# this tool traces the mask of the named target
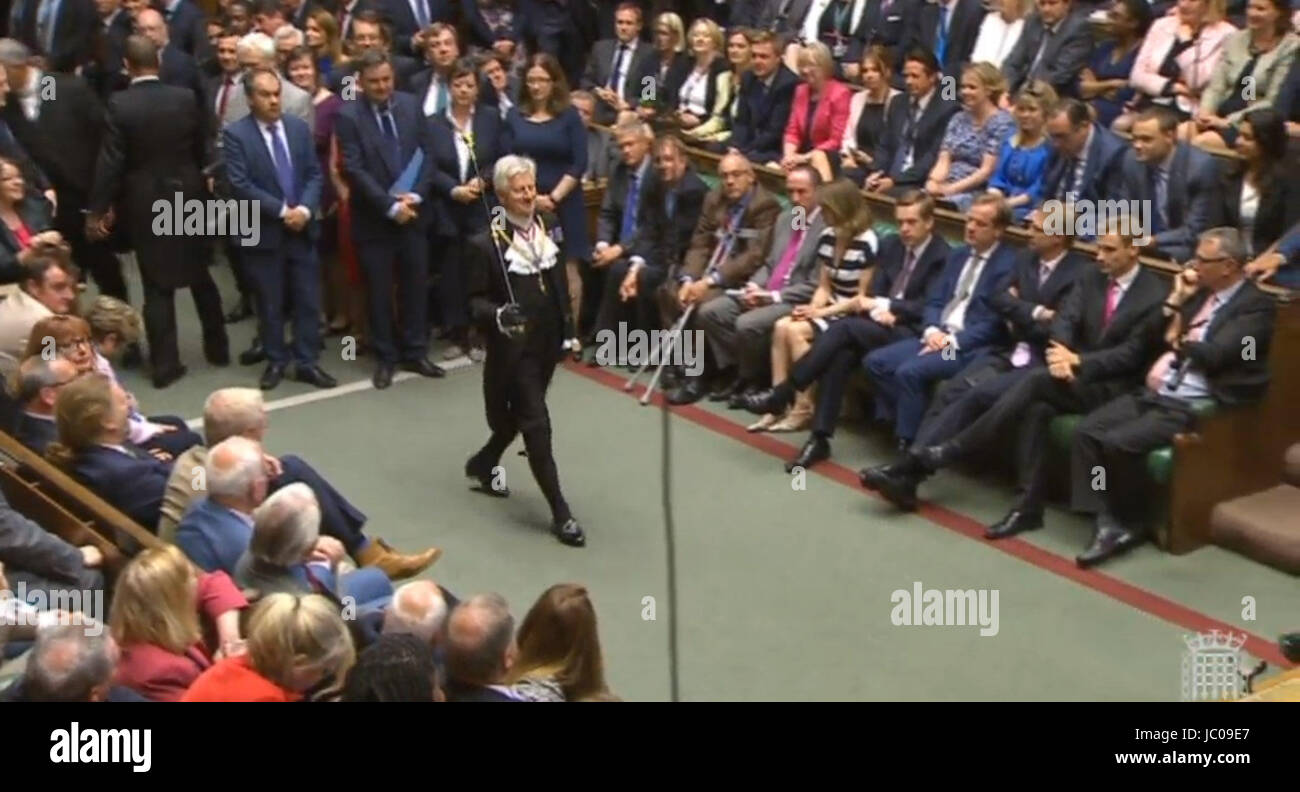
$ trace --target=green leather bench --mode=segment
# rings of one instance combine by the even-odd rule
[[[1171,478],[1173,461],[1173,450],[1171,446],[1165,446],[1152,451],[1147,455],[1146,468],[1153,482],[1161,486],[1167,486]],[[1079,414],[1070,414],[1057,416],[1051,423],[1049,430],[1052,442],[1057,449],[1068,454],[1071,447],[1074,433],[1083,416]],[[1213,415],[1217,410],[1213,402],[1207,400],[1197,405],[1196,416],[1203,418]]]

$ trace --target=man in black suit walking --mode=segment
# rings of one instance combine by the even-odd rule
[[[73,75],[49,74],[30,64],[30,51],[15,39],[0,40],[0,63],[4,67],[12,96],[0,112],[0,116],[18,141],[52,182],[57,197],[54,226],[70,244],[77,264],[91,273],[101,292],[125,301],[127,293],[120,264],[107,244],[86,239],[83,211],[87,204],[104,126],[103,106],[85,81]]]
[[[1211,405],[1229,407],[1257,401],[1263,396],[1270,378],[1268,360],[1276,310],[1275,300],[1244,277],[1245,250],[1239,230],[1220,226],[1201,233],[1192,264],[1180,273],[1164,305],[1163,313],[1169,320],[1161,355],[1147,372],[1143,388],[1114,399],[1088,414],[1075,432],[1071,456],[1073,509],[1097,516],[1092,543],[1076,560],[1080,567],[1091,567],[1144,542],[1149,534],[1147,507],[1151,493],[1144,467],[1147,453],[1171,443],[1175,435],[1193,428],[1198,410]],[[1097,486],[1100,473],[1104,475],[1104,486]]]
[[[427,232],[432,210],[426,203],[432,183],[432,133],[413,96],[394,90],[394,71],[387,53],[370,49],[359,60],[361,100],[345,104],[336,121],[336,132],[343,159],[343,172],[352,187],[350,195],[353,223],[353,235],[369,288],[371,341],[379,362],[373,379],[376,389],[388,388],[397,365],[427,377],[442,377],[446,372],[428,359],[427,292],[429,259]],[[394,338],[393,298],[395,285],[400,307],[400,342]],[[393,277],[394,264],[398,272],[396,284]]]
[[[187,373],[179,358],[174,298],[175,289],[190,287],[202,328],[205,357],[216,366],[229,365],[229,352],[218,290],[207,268],[210,253],[206,239],[181,235],[182,229],[172,228],[169,235],[155,233],[155,202],[162,201],[170,208],[179,193],[182,200],[203,198],[205,194],[200,168],[208,159],[200,112],[192,92],[160,83],[158,76],[158,49],[149,39],[134,34],[126,42],[126,60],[132,86],[110,98],[105,137],[100,149],[86,229],[91,239],[106,237],[111,223],[110,210],[123,222],[140,267],[144,293],[144,315],[155,387],[164,387]]]

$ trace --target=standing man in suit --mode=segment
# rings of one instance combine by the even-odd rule
[[[594,11],[584,0],[529,0],[528,19],[525,28],[525,39],[529,52],[546,52],[555,55],[564,71],[569,85],[579,85],[587,54],[596,39],[596,23]]]
[[[223,151],[231,192],[238,200],[256,201],[265,223],[257,244],[242,251],[248,273],[256,282],[260,336],[269,362],[259,384],[264,391],[275,388],[283,378],[290,358],[284,342],[284,308],[287,294],[293,315],[293,347],[294,379],[323,388],[333,388],[338,382],[319,366],[321,294],[320,263],[315,252],[320,230],[320,196],[324,178],[314,151],[313,136],[304,121],[281,113],[279,75],[269,69],[251,71],[242,82],[252,113],[225,129]]]
[[[150,7],[140,11],[135,18],[135,26],[136,32],[150,39],[160,51],[160,64],[159,79],[166,84],[184,88],[192,91],[202,114],[205,129],[210,122],[210,117],[207,112],[200,72],[195,59],[170,41],[168,28],[162,15]]]
[[[189,55],[197,62],[203,62],[212,55],[211,48],[205,27],[205,14],[190,0],[161,0],[160,9],[166,22],[170,40],[182,51]]]
[[[208,270],[207,239],[153,233],[154,203],[160,200],[170,204],[177,193],[197,199],[205,193],[199,168],[208,160],[200,111],[191,92],[161,83],[158,77],[158,48],[147,37],[135,35],[127,40],[126,60],[132,86],[111,98],[87,216],[87,234],[93,239],[108,235],[110,208],[124,224],[137,257],[144,289],[144,315],[155,387],[165,387],[187,373],[179,358],[174,291],[189,286],[202,327],[205,356],[212,365],[223,366],[229,363],[228,341],[223,323],[219,293]]]
[[[450,0],[380,0],[379,8],[392,32],[394,50],[399,53],[419,58],[424,54],[427,44],[425,31],[434,23],[452,24],[454,20]]]
[[[740,406],[756,414],[780,414],[794,402],[797,392],[819,384],[811,434],[796,458],[786,466],[807,468],[831,456],[829,441],[837,424],[847,380],[866,354],[886,345],[921,336],[925,298],[936,277],[941,273],[951,251],[946,241],[934,233],[934,199],[919,191],[911,191],[899,199],[894,208],[898,232],[884,237],[870,289],[871,297],[859,302],[859,312],[832,323],[827,331],[818,336],[807,353],[793,364],[789,379],[768,391],[753,392],[739,399]]]
[[[1032,80],[1041,80],[1050,84],[1060,97],[1076,95],[1076,84],[1079,74],[1088,64],[1093,44],[1092,32],[1086,11],[1075,11],[1073,0],[1036,0],[1038,13],[1029,17],[1025,22],[1022,34],[1001,66],[1008,85],[1008,95],[1015,95]]]
[[[782,159],[784,135],[799,79],[781,60],[777,41],[771,33],[759,32],[752,38],[751,67],[741,78],[736,115],[728,145],[754,162],[773,162]]]
[[[634,78],[645,69],[645,64],[655,55],[651,46],[640,39],[643,23],[641,8],[635,2],[620,2],[615,12],[615,37],[598,40],[593,47],[582,81],[582,87],[593,93],[598,100],[595,112],[596,123],[608,125],[614,121],[619,107],[634,105],[642,87]]]
[[[757,30],[769,32],[775,37],[780,49],[782,49],[800,35],[805,20],[813,4],[812,0],[765,0],[754,24]]]
[[[967,215],[964,246],[953,252],[935,286],[928,293],[923,320],[924,328],[919,339],[902,340],[868,353],[863,362],[876,390],[877,416],[883,419],[893,418],[900,448],[906,448],[915,437],[928,405],[931,385],[958,373],[975,359],[1003,342],[1007,333],[1003,319],[993,307],[992,297],[1006,286],[1004,282],[1014,267],[1015,251],[1000,242],[1012,216],[1002,197],[986,193],[976,197]]]
[[[286,21],[296,28],[305,32],[308,17],[318,6],[310,0],[284,0],[283,7],[288,16]]]
[[[949,120],[960,109],[958,103],[944,96],[940,86],[941,76],[938,63],[928,51],[916,50],[907,55],[903,71],[905,92],[893,98],[886,110],[885,127],[872,161],[881,168],[869,174],[865,182],[866,190],[897,195],[924,185],[937,158]]]
[[[354,56],[351,60],[336,64],[329,78],[329,87],[332,92],[342,95],[346,87],[345,80],[350,76],[356,79],[351,90],[355,91],[360,79],[357,73],[357,67],[364,52],[375,50],[387,53],[395,73],[395,88],[400,91],[410,91],[414,78],[424,65],[420,58],[394,53],[388,30],[379,12],[372,9],[356,11],[351,21],[351,37],[347,43]]]
[[[1125,197],[1146,201],[1151,208],[1151,243],[1147,245],[1143,254],[1168,257],[1180,262],[1190,257],[1198,235],[1210,225],[1214,216],[1218,175],[1217,168],[1210,154],[1176,139],[1177,119],[1171,110],[1161,107],[1154,107],[1140,113],[1132,128],[1133,146],[1122,165]]]
[[[87,205],[94,175],[95,162],[104,129],[104,109],[87,83],[75,75],[49,74],[30,64],[30,51],[15,39],[0,40],[0,62],[4,68],[13,99],[0,108],[0,116],[17,140],[52,182],[57,197],[54,225],[72,247],[74,261],[91,273],[101,293],[126,301],[127,291],[120,264],[107,243],[87,240],[83,210]]]
[[[369,0],[349,0],[345,2],[341,0],[338,4],[339,35],[342,40],[347,41],[351,40],[353,35],[353,22],[359,14],[372,9],[373,3]]]
[[[344,104],[336,122],[336,132],[343,159],[343,172],[351,186],[350,198],[353,235],[367,280],[370,302],[370,336],[378,363],[373,380],[377,390],[389,387],[397,365],[426,377],[442,377],[446,373],[428,359],[427,294],[429,256],[426,231],[432,215],[425,203],[430,193],[433,167],[431,130],[413,96],[395,91],[393,66],[386,53],[371,49],[358,60],[362,100]],[[400,306],[400,339],[394,338],[394,286]]]
[[[236,48],[236,56],[244,74],[255,69],[278,70],[277,56],[273,38],[255,31],[239,39]],[[281,88],[281,106],[284,114],[296,117],[304,121],[314,133],[315,111],[310,94],[288,81],[283,81]],[[222,128],[248,115],[250,111],[247,95],[242,86],[242,75],[235,78],[234,90],[229,94],[224,112],[220,117]],[[214,97],[214,108],[219,108],[219,97]]]
[[[1118,199],[1122,188],[1122,166],[1127,146],[1118,136],[1094,122],[1088,106],[1078,99],[1068,98],[1061,101],[1047,121],[1045,129],[1052,147],[1046,170],[1043,193],[1047,199],[1067,203],[1071,201],[1095,202]]]
[[[933,55],[943,74],[959,81],[961,69],[970,59],[986,11],[982,0],[935,0],[920,3],[910,18],[911,25],[904,37],[901,53],[908,53],[914,48],[919,48]]]
[[[1237,230],[1220,226],[1201,233],[1192,264],[1179,274],[1162,310],[1169,321],[1161,354],[1146,374],[1144,388],[1121,396],[1090,412],[1076,430],[1071,455],[1073,509],[1096,515],[1094,535],[1089,548],[1076,559],[1080,567],[1092,567],[1145,541],[1149,534],[1147,506],[1151,495],[1143,463],[1150,451],[1170,444],[1176,434],[1193,429],[1197,408],[1207,405],[1230,407],[1257,401],[1263,396],[1269,381],[1268,357],[1276,310],[1275,300],[1244,277],[1245,247]],[[1105,471],[1105,488],[1093,487],[1099,471]],[[1248,343],[1255,354],[1242,354]]]
[[[639,201],[635,235],[619,256],[609,266],[601,308],[595,326],[597,330],[615,328],[619,321],[631,320],[639,327],[656,327],[661,323],[653,297],[670,270],[676,267],[688,245],[709,189],[692,167],[680,139],[674,136],[662,136],[653,143],[654,170],[643,190]]]
[[[445,23],[434,23],[423,40],[426,46],[422,53],[430,66],[415,75],[411,82],[411,91],[421,103],[422,113],[426,117],[443,115],[451,101],[450,75],[460,56],[459,40],[454,27]]]
[[[739,153],[727,153],[719,163],[720,186],[706,197],[701,214],[680,268],[659,291],[659,304],[664,327],[672,327],[684,311],[722,295],[726,288],[741,288],[760,266],[770,246],[775,223],[782,209],[774,196],[758,183],[752,163]],[[667,396],[671,404],[691,404],[704,397],[710,368],[708,349],[706,344],[704,372],[685,376],[681,386]],[[702,329],[699,315],[694,313],[683,329],[683,333]]]
[[[55,72],[72,73],[88,53],[96,16],[93,0],[15,0],[10,10],[9,31],[11,35],[45,58],[45,68]]]
[[[817,251],[826,225],[815,196],[822,179],[815,168],[801,164],[786,174],[786,194],[792,206],[781,213],[774,227],[771,244],[763,264],[746,282],[740,295],[724,295],[713,298],[701,306],[699,316],[706,340],[719,368],[722,387],[709,395],[711,401],[727,401],[761,387],[769,360],[773,327],[778,320],[792,312],[795,306],[808,303],[819,282]]]

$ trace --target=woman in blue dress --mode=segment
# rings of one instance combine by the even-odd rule
[[[1001,144],[1014,131],[1014,122],[1009,114],[997,106],[1007,86],[1005,79],[997,68],[985,61],[966,66],[962,73],[960,84],[960,96],[963,109],[952,116],[943,139],[938,157],[929,174],[924,190],[937,200],[950,202],[963,212],[969,209],[975,196],[983,191],[994,171]]]
[[[1107,129],[1124,110],[1125,105],[1134,99],[1135,93],[1129,82],[1138,52],[1152,20],[1152,11],[1145,0],[1115,0],[1107,12],[1110,38],[1098,44],[1094,49],[1088,65],[1078,76],[1079,96],[1089,102],[1096,112],[1096,122]]]
[[[502,151],[526,156],[534,160],[537,168],[538,211],[555,214],[558,219],[575,328],[579,326],[579,307],[582,303],[582,272],[579,264],[591,247],[587,232],[581,178],[587,167],[587,132],[576,109],[571,106],[567,81],[556,59],[548,53],[537,53],[529,59],[525,77],[526,89],[518,105],[508,112],[502,132]],[[565,345],[576,348],[576,339],[570,339]]]
[[[1051,149],[1044,132],[1047,118],[1059,99],[1050,84],[1040,80],[1031,80],[1016,96],[1013,107],[1013,113],[1017,126],[1016,131],[1002,143],[996,170],[989,183],[989,189],[1005,197],[1016,221],[1021,223],[1042,200],[1043,182]]]

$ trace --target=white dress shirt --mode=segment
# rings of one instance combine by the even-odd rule
[[[1005,60],[1020,38],[1024,25],[1024,17],[1008,22],[998,13],[991,13],[986,15],[980,26],[976,42],[969,62],[988,62],[1000,68]]]

